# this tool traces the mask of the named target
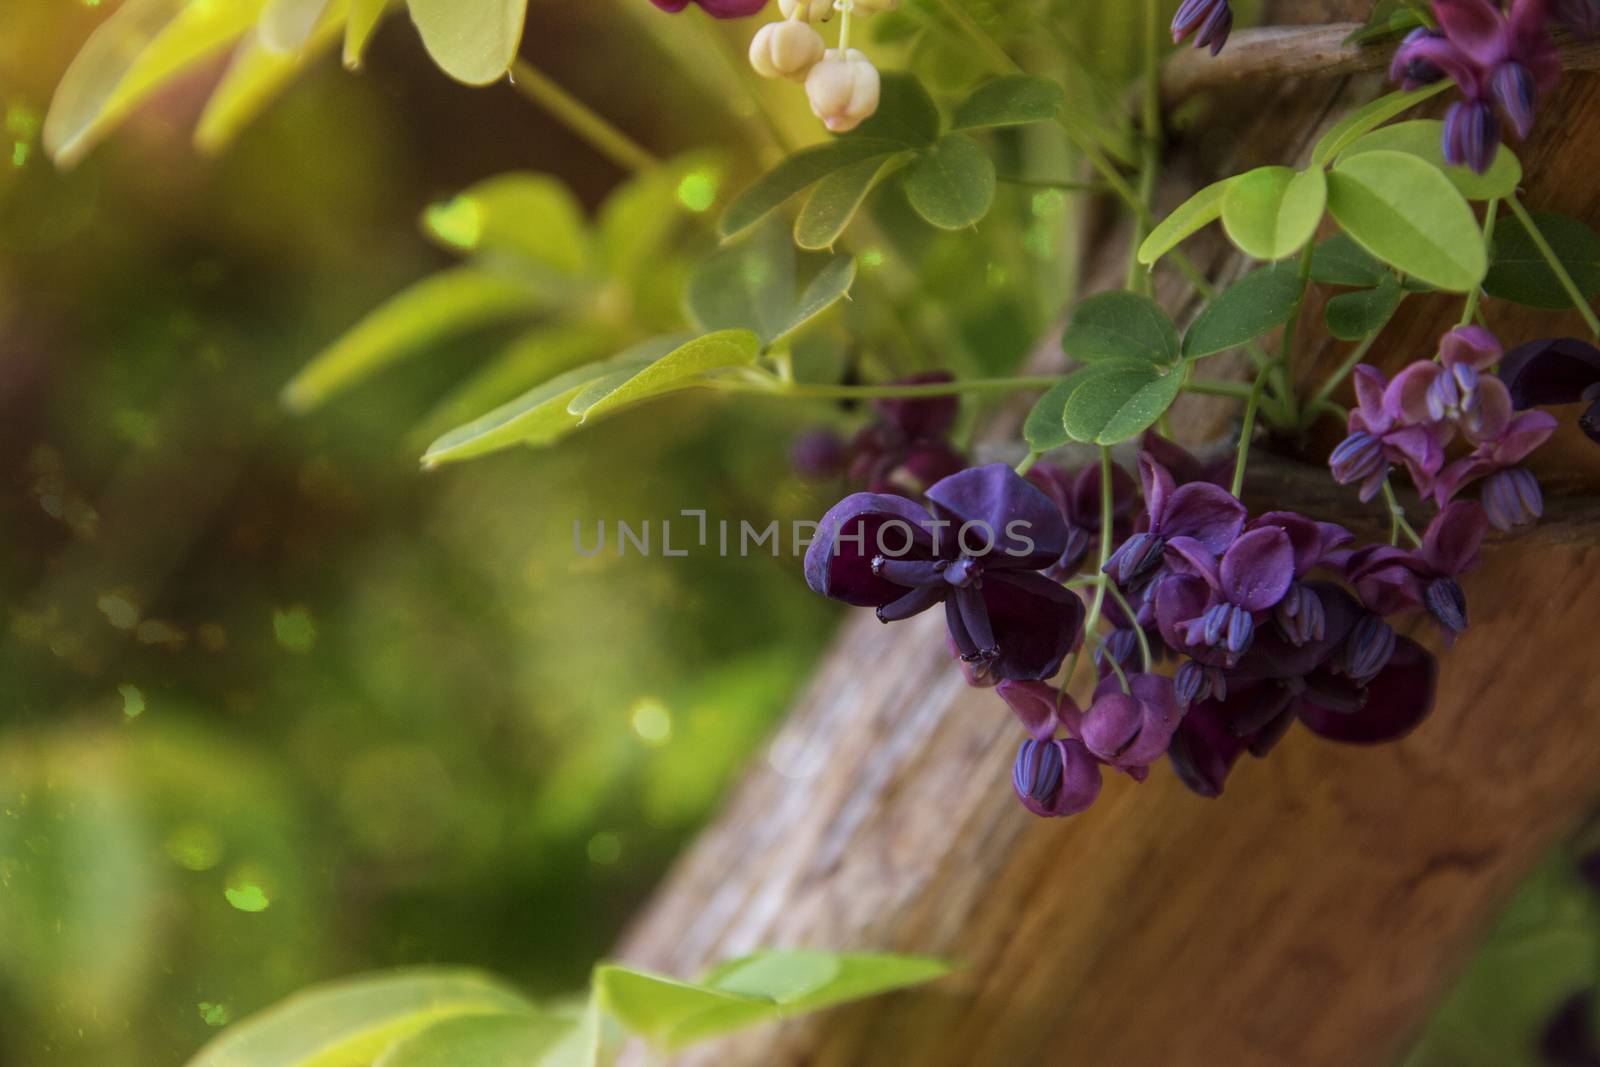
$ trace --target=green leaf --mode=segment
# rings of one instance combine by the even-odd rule
[[[1415,156],[1390,150],[1374,150],[1341,160],[1329,174],[1328,207],[1339,225],[1366,250],[1401,271],[1448,291],[1467,292],[1479,284],[1488,266],[1483,238],[1474,214],[1464,198],[1439,170]]]
[[[1024,73],[993,78],[979,86],[955,111],[953,130],[964,130],[1010,126],[1053,120],[1066,102],[1066,93],[1056,81]]]
[[[1108,446],[1136,436],[1155,423],[1179,395],[1185,376],[1183,367],[1172,368],[1165,375],[1153,365],[1129,364],[1095,375],[1072,393],[1065,406],[1063,417],[1064,429],[1073,440]]]
[[[688,307],[701,330],[747,329],[766,341],[778,335],[788,325],[794,305],[796,256],[785,227],[774,223],[762,227],[738,244],[718,250],[697,269],[688,286]]]
[[[1379,285],[1389,273],[1383,265],[1358,245],[1347,234],[1338,233],[1320,242],[1314,250],[1311,268],[1311,280],[1326,284],[1368,288]]]
[[[1213,183],[1197,192],[1154,227],[1138,250],[1137,257],[1140,264],[1151,265],[1182,241],[1221,216],[1224,200],[1236,177]]]
[[[630,1030],[667,1049],[778,1018],[792,1016],[926,982],[948,973],[948,966],[933,959],[876,954],[836,954],[803,950],[774,950],[720,965],[695,984],[610,965],[596,967],[594,983],[598,1003]]]
[[[436,64],[449,76],[468,85],[487,85],[503,77],[509,69],[522,36],[528,0],[407,0],[408,8],[426,49]]]
[[[1358,139],[1425,100],[1444,91],[1454,85],[1448,78],[1413,91],[1397,91],[1383,96],[1352,112],[1331,128],[1314,146],[1311,161],[1316,165],[1327,165]]]
[[[1108,359],[1127,358],[1158,365],[1174,362],[1179,357],[1179,342],[1175,325],[1162,309],[1150,298],[1123,290],[1114,290],[1091,296],[1080,302],[1071,313],[1062,336],[1062,348],[1069,357],[1082,363]]]
[[[889,140],[898,148],[924,148],[932,145],[939,136],[940,128],[939,112],[933,100],[915,76],[901,71],[885,71],[880,76],[880,98],[877,110],[855,130],[839,140]]]
[[[359,68],[367,45],[388,7],[390,0],[350,0],[350,10],[346,25],[342,61],[347,69],[354,70]]]
[[[621,379],[596,393],[577,397],[567,410],[582,421],[622,406],[686,388],[697,383],[707,372],[754,363],[760,351],[760,340],[752,331],[741,329],[731,329],[708,334],[690,341],[634,372],[617,372]]]
[[[789,338],[848,295],[857,275],[857,266],[854,257],[840,256],[832,259],[817,273],[806,287],[784,326],[769,340],[769,344],[774,344]]]
[[[1242,278],[1212,300],[1196,317],[1187,330],[1183,342],[1183,355],[1189,359],[1195,359],[1243,345],[1282,325],[1292,316],[1300,294],[1297,264],[1287,263],[1258,269]]]
[[[1297,173],[1289,168],[1273,166],[1259,168],[1241,175],[1230,184],[1222,205],[1222,221],[1228,236],[1238,248],[1254,258],[1264,260],[1281,259],[1299,250],[1314,234],[1323,214],[1327,193],[1325,173],[1318,167]]]
[[[1331,334],[1341,340],[1359,340],[1380,329],[1388,322],[1404,297],[1404,291],[1392,275],[1386,273],[1377,287],[1336,295],[1328,301],[1324,310],[1325,322]]]
[[[830,174],[864,160],[902,152],[906,146],[896,140],[853,136],[805,149],[788,158],[738,195],[725,211],[720,221],[720,234],[727,239],[733,237],[759,222],[791,197]]]
[[[1023,435],[1031,450],[1043,453],[1062,446],[1073,440],[1064,427],[1065,408],[1073,394],[1094,376],[1140,364],[1149,365],[1143,361],[1114,359],[1099,362],[1080,368],[1057,382],[1037,401],[1025,420]]]
[[[321,56],[338,38],[342,27],[336,7],[330,10],[303,48],[291,55],[269,51],[254,36],[246,37],[236,50],[222,79],[212,92],[196,127],[194,139],[198,149],[207,154],[217,154],[230,145],[239,132],[279,96],[299,73]]]
[[[1484,281],[1484,288],[1491,296],[1535,308],[1562,310],[1572,307],[1572,300],[1515,214],[1506,213],[1498,217],[1494,230],[1494,259]],[[1600,239],[1591,228],[1579,220],[1555,212],[1530,212],[1536,226],[1583,295],[1590,300],[1600,293]]]
[[[536,313],[542,307],[538,292],[527,283],[471,267],[460,267],[429,276],[382,304],[298,373],[283,391],[282,400],[292,411],[306,412],[359,381],[445,337],[486,325]]]
[[[579,418],[568,410],[569,404],[593,383],[630,375],[650,363],[631,350],[607,361],[580,367],[551,379],[515,399],[472,421],[449,431],[429,445],[422,458],[424,469],[430,469],[448,463],[474,458],[520,444],[541,445],[556,441],[579,425]],[[655,351],[657,342],[648,342],[637,349]]]
[[[636,175],[619,185],[601,204],[596,216],[595,229],[601,262],[612,278],[630,282],[659,271],[661,259],[687,214],[680,192],[685,180],[698,174],[715,182],[720,180],[719,168],[704,157],[689,156],[677,159]]]
[[[490,978],[470,971],[418,970],[363,977],[313,987],[227,1029],[190,1059],[188,1067],[351,1067],[372,1062],[393,1044],[450,1017],[502,1013],[518,1014],[532,1011],[528,1002]]]
[[[393,1045],[373,1063],[373,1067],[539,1067],[546,1056],[570,1038],[579,1025],[576,1019],[541,1013],[534,1014],[468,1015],[445,1019]]]
[[[885,176],[904,163],[907,158],[905,152],[890,155],[870,157],[835,171],[823,177],[814,187],[798,217],[794,229],[794,243],[805,250],[829,249],[845,230],[872,190]]]
[[[267,0],[258,20],[256,35],[261,45],[270,51],[285,54],[297,52],[307,44],[313,31],[330,5],[330,0]]]
[[[559,374],[590,364],[615,351],[617,342],[610,331],[586,320],[573,323],[540,324],[522,335],[500,354],[453,389],[428,413],[414,433],[422,447],[445,432],[499,406]],[[654,355],[664,354],[691,335],[674,335]]]
[[[580,275],[588,266],[589,240],[580,203],[564,184],[551,176],[531,173],[507,173],[482,182],[457,195],[427,207],[422,218],[424,232],[445,247],[457,252],[502,255],[566,276]]]
[[[962,133],[952,133],[941,139],[931,150],[920,156],[908,167],[904,179],[904,187],[909,203],[930,224],[943,229],[954,230],[974,225],[987,214],[994,200],[996,181],[994,163],[972,137]]]
[[[1393,150],[1416,156],[1438,169],[1464,197],[1470,200],[1502,199],[1513,195],[1522,180],[1523,170],[1515,154],[1505,144],[1499,148],[1488,171],[1480,175],[1463,165],[1451,165],[1445,160],[1442,147],[1443,123],[1438,120],[1426,119],[1398,123],[1378,129],[1359,138],[1340,154],[1340,161],[1374,150]]]
[[[183,3],[179,0],[128,0],[92,34],[59,83],[42,128],[42,145],[59,166],[70,167],[77,162],[135,107],[253,27],[263,0],[237,0],[227,3]]]

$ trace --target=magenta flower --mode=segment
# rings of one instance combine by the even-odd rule
[[[1467,627],[1466,601],[1457,578],[1475,565],[1488,522],[1482,507],[1471,501],[1457,501],[1446,506],[1437,514],[1424,533],[1422,545],[1410,551],[1387,545],[1368,546],[1351,553],[1346,562],[1346,574],[1367,608],[1380,615],[1387,616],[1426,610],[1450,633],[1462,633]]]
[[[950,637],[965,664],[973,665],[976,675],[1018,680],[1049,679],[1081,639],[1084,608],[1077,596],[1037,572],[1059,559],[1069,539],[1065,523],[1053,502],[1004,463],[965,470],[939,481],[928,490],[928,510],[891,494],[857,493],[845,498],[825,515],[805,558],[807,584],[817,593],[855,605],[875,607],[882,622],[902,620],[943,602]]]
[[[1452,329],[1441,338],[1438,361],[1424,360],[1415,362],[1400,371],[1385,390],[1383,400],[1386,412],[1402,425],[1421,425],[1449,422],[1470,430],[1477,425],[1481,409],[1480,374],[1500,360],[1504,350],[1493,334],[1477,325]],[[1494,389],[1494,378],[1482,381],[1483,388]]]
[[[1392,463],[1404,463],[1418,489],[1427,493],[1444,462],[1444,448],[1449,439],[1450,427],[1430,422],[1419,425],[1406,420],[1406,410],[1394,385],[1376,368],[1363,363],[1355,368],[1353,377],[1357,403],[1348,420],[1349,435],[1330,455],[1330,468],[1336,481],[1342,484],[1360,483],[1360,500],[1369,500],[1380,490]]]
[[[746,17],[758,13],[766,5],[766,0],[692,0],[712,16],[721,19],[728,19]],[[691,0],[651,0],[658,8],[671,13],[682,12]]]
[[[1500,367],[1499,376],[1508,389],[1513,408],[1520,411],[1534,406],[1579,403],[1589,405],[1579,418],[1580,428],[1593,440],[1600,444],[1600,349],[1576,338],[1555,338],[1535,341],[1518,347],[1506,356]]]
[[[1026,478],[1041,489],[1059,508],[1069,530],[1068,548],[1047,574],[1062,580],[1075,574],[1100,533],[1102,504],[1102,479],[1100,466],[1093,463],[1074,474],[1052,464],[1039,461],[1027,472]],[[1113,535],[1124,538],[1131,528],[1131,518],[1137,502],[1137,489],[1131,477],[1120,466],[1112,466]]]
[[[1520,139],[1530,132],[1539,96],[1552,88],[1560,75],[1560,59],[1548,35],[1545,0],[1512,0],[1506,11],[1491,0],[1434,0],[1434,11],[1440,28],[1438,32],[1413,32],[1397,50],[1390,71],[1391,79],[1405,82],[1409,88],[1433,80],[1436,71],[1453,79],[1463,96],[1447,113],[1443,146],[1446,159],[1484,173],[1492,163],[1501,138],[1495,105]]]
[[[1486,378],[1480,385],[1482,403],[1474,423],[1467,431],[1468,439],[1476,445],[1471,453],[1450,463],[1442,469],[1433,488],[1434,500],[1441,505],[1449,501],[1466,485],[1476,480],[1513,468],[1550,438],[1558,424],[1554,417],[1544,411],[1528,411],[1513,415],[1511,398],[1505,385],[1497,378]]]
[[[1141,452],[1138,460],[1145,505],[1145,529],[1128,538],[1108,559],[1104,572],[1114,575],[1121,585],[1130,585],[1153,574],[1162,562],[1167,542],[1172,538],[1185,537],[1198,541],[1209,554],[1220,556],[1242,531],[1246,517],[1245,507],[1227,491],[1206,481],[1177,485],[1172,474],[1147,453]]]
[[[1093,804],[1101,789],[1101,774],[1099,764],[1080,741],[1072,739],[1041,740],[1029,739],[1022,743],[1014,765],[1012,779],[1014,790],[1026,809],[1040,816],[1057,817],[1079,813]]]
[[[1172,574],[1163,581],[1156,600],[1156,616],[1166,643],[1205,660],[1219,654],[1224,665],[1232,666],[1252,644],[1258,620],[1278,605],[1295,579],[1295,555],[1288,535],[1278,526],[1265,526],[1240,535],[1218,558],[1195,538],[1177,537],[1168,542],[1165,557]]]

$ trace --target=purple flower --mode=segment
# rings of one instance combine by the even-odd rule
[[[721,19],[739,18],[757,14],[765,5],[767,0],[692,0],[712,16]],[[683,11],[691,0],[650,0],[659,8],[665,11],[675,13]]]
[[[1360,500],[1370,500],[1379,490],[1392,463],[1404,463],[1417,487],[1426,492],[1431,486],[1434,477],[1442,467],[1449,429],[1436,423],[1414,424],[1406,421],[1406,412],[1394,383],[1390,383],[1377,368],[1362,363],[1355,368],[1353,376],[1357,405],[1347,420],[1349,435],[1330,455],[1330,469],[1339,484],[1360,483]]]
[[[1076,704],[1058,688],[1042,681],[1020,681],[1007,679],[999,682],[995,687],[996,692],[1012,710],[1029,734],[1037,740],[1047,740],[1053,737],[1058,727],[1079,714]]]
[[[1495,104],[1520,139],[1528,136],[1539,96],[1552,88],[1560,74],[1560,59],[1548,35],[1545,0],[1513,0],[1504,12],[1493,0],[1434,0],[1439,32],[1413,31],[1396,52],[1389,75],[1411,88],[1437,80],[1435,73],[1453,78],[1464,99],[1451,106],[1445,121],[1444,154],[1449,162],[1468,165],[1481,174],[1491,165],[1500,140]]]
[[[791,466],[799,477],[807,481],[824,481],[843,471],[848,455],[848,447],[843,439],[829,429],[816,429],[804,433],[795,439],[790,449]]]
[[[1517,411],[1540,405],[1583,403],[1589,405],[1579,419],[1579,425],[1592,440],[1600,444],[1600,349],[1575,338],[1554,338],[1530,342],[1515,349],[1502,360],[1499,376],[1508,389],[1513,408]]]
[[[1058,579],[1066,578],[1077,572],[1091,545],[1099,537],[1101,524],[1102,486],[1101,470],[1098,464],[1089,465],[1074,474],[1052,464],[1039,462],[1027,472],[1026,478],[1041,489],[1059,508],[1069,530],[1068,548],[1047,574]],[[1131,526],[1131,517],[1137,501],[1136,487],[1132,479],[1121,467],[1112,466],[1113,536],[1125,537]]]
[[[1441,470],[1433,488],[1434,500],[1441,505],[1449,501],[1466,485],[1476,480],[1514,467],[1549,439],[1558,425],[1554,417],[1544,411],[1527,411],[1513,416],[1510,393],[1498,378],[1486,378],[1480,384],[1480,407],[1471,423],[1465,428],[1468,439],[1476,446],[1471,453],[1450,463]]]
[[[945,439],[957,417],[959,405],[954,396],[879,398],[872,403],[877,418],[859,431],[850,444],[849,482],[875,493],[893,493],[918,499],[928,486],[967,467],[967,459]],[[947,373],[936,371],[915,375],[892,384],[915,385],[950,383],[954,378]]]
[[[1012,783],[1018,798],[1028,810],[1040,816],[1055,817],[1076,814],[1090,807],[1098,796],[1101,786],[1100,766],[1081,741],[1070,739],[1043,740],[1029,739],[1022,743],[1013,768]]]
[[[1228,0],[1183,0],[1177,11],[1171,24],[1172,41],[1176,44],[1193,34],[1195,48],[1209,47],[1212,55],[1219,53],[1226,43],[1233,24],[1233,15]]]
[[[1305,580],[1317,568],[1331,563],[1354,539],[1350,532],[1337,524],[1314,521],[1294,512],[1277,511],[1265,513],[1250,523],[1250,530],[1272,527],[1282,530],[1289,540],[1293,555],[1293,581],[1273,610],[1280,631],[1290,643],[1298,646],[1322,637],[1325,629],[1325,613],[1318,591]]]
[[[1095,690],[1091,704],[1069,727],[1097,759],[1142,779],[1146,768],[1165,753],[1181,718],[1172,679],[1152,673],[1137,673],[1128,678],[1130,692],[1124,693],[1119,679],[1114,676],[1102,680]]]
[[[1277,526],[1265,526],[1240,535],[1218,558],[1194,537],[1175,537],[1167,543],[1165,559],[1172,571],[1157,594],[1156,615],[1164,638],[1172,647],[1194,654],[1201,650],[1220,655],[1223,663],[1231,667],[1252,644],[1258,618],[1278,605],[1294,580],[1295,556],[1287,533]]]
[[[994,464],[949,475],[928,489],[929,509],[890,494],[857,493],[845,498],[825,515],[805,559],[806,580],[814,592],[852,604],[875,607],[880,620],[896,622],[943,602],[950,636],[965,663],[973,666],[977,675],[1017,680],[1044,680],[1056,674],[1065,656],[1081,641],[1084,608],[1077,596],[1036,572],[1059,559],[1069,539],[1065,523],[1052,501],[1005,464]]]
[[[1553,0],[1552,13],[1555,21],[1571,30],[1576,35],[1587,40],[1600,34],[1600,0]]]
[[[1245,507],[1223,488],[1200,481],[1177,486],[1172,474],[1147,453],[1141,452],[1138,460],[1145,505],[1145,529],[1129,537],[1109,558],[1104,569],[1123,585],[1130,585],[1153,573],[1162,563],[1166,544],[1171,538],[1186,537],[1197,541],[1212,555],[1221,555],[1242,531],[1246,516]]]
[[[1502,347],[1493,334],[1477,325],[1452,329],[1441,339],[1438,361],[1424,360],[1415,362],[1403,369],[1383,391],[1384,411],[1400,425],[1425,426],[1447,422],[1469,431],[1476,429],[1481,417],[1484,392],[1496,389],[1493,378],[1480,380],[1480,372],[1485,371],[1502,358]]]
[[[1410,551],[1387,545],[1365,547],[1349,554],[1345,573],[1364,603],[1374,614],[1388,616],[1426,610],[1451,633],[1461,633],[1467,626],[1465,599],[1457,578],[1475,565],[1488,522],[1482,508],[1472,501],[1457,501],[1442,508],[1425,531],[1422,545]]]

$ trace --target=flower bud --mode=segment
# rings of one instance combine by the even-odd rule
[[[1375,474],[1385,463],[1381,441],[1372,434],[1362,431],[1354,431],[1336,447],[1329,456],[1329,465],[1335,481],[1343,486],[1363,481]]]
[[[833,0],[779,0],[779,9],[786,19],[800,18],[812,22],[828,20],[834,9]]]
[[[1135,675],[1134,693],[1124,693],[1113,684],[1103,686],[1077,726],[1077,731],[1087,750],[1100,760],[1122,769],[1145,768],[1166,753],[1179,719],[1171,681],[1156,675]]]
[[[1527,138],[1534,123],[1537,92],[1533,76],[1525,66],[1514,61],[1508,61],[1501,64],[1491,76],[1490,85],[1491,91],[1519,139]]]
[[[1499,123],[1492,108],[1487,102],[1479,100],[1463,100],[1453,104],[1447,112],[1444,130],[1443,153],[1448,163],[1467,166],[1481,175],[1488,170],[1494,159],[1499,146]]]
[[[794,80],[805,80],[808,74],[823,56],[825,45],[819,33],[804,21],[789,20],[765,25],[758,30],[751,43],[749,56],[752,67],[762,76],[767,78],[784,77]]]
[[[847,445],[838,435],[827,429],[815,429],[807,432],[795,439],[790,449],[790,460],[792,468],[801,479],[808,481],[822,481],[837,475],[842,472],[847,456]]]
[[[1366,614],[1352,629],[1343,647],[1340,665],[1346,676],[1359,683],[1364,683],[1378,674],[1388,663],[1396,648],[1396,636],[1392,628],[1376,615]]]
[[[828,49],[810,70],[805,81],[807,94],[813,111],[832,133],[843,133],[854,129],[878,109],[880,82],[878,71],[860,50]]]
[[[1484,484],[1481,501],[1489,521],[1499,530],[1508,531],[1518,526],[1534,522],[1542,515],[1542,495],[1538,481],[1533,474],[1519,466],[1499,471],[1489,477]]]
[[[1174,676],[1174,689],[1178,707],[1184,709],[1195,703],[1205,700],[1222,700],[1226,698],[1226,679],[1221,671],[1193,660],[1186,660],[1177,670]]]
[[[1467,606],[1464,592],[1455,578],[1441,577],[1431,582],[1424,591],[1424,602],[1429,611],[1439,623],[1454,634],[1461,634],[1468,627]]]
[[[1021,745],[1013,768],[1013,787],[1019,799],[1028,810],[1038,815],[1052,817],[1076,814],[1091,806],[1100,792],[1101,782],[1099,765],[1081,742],[1074,740],[1030,740]]]
[[[1290,644],[1299,647],[1312,640],[1321,640],[1325,632],[1325,612],[1320,598],[1316,591],[1297,581],[1274,609],[1276,621],[1281,631]]]

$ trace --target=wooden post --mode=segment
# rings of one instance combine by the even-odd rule
[[[945,955],[965,969],[931,988],[783,1024],[691,1051],[673,1062],[721,1067],[978,1067],[1027,1064],[1153,1067],[1368,1067],[1397,1061],[1504,899],[1547,846],[1600,799],[1600,672],[1595,669],[1600,553],[1582,536],[1495,545],[1467,584],[1473,626],[1444,657],[1436,712],[1403,743],[1369,749],[1334,745],[1298,729],[1265,761],[1244,761],[1215,802],[1188,795],[1163,765],[1141,786],[1114,775],[1089,814],[1054,822],[1029,817],[1011,797],[1008,771],[1022,732],[992,693],[966,688],[944,649],[941,619],[930,616],[886,628],[864,611],[848,622],[805,693],[717,820],[677,866],[619,948],[629,962],[685,976],[732,955],[771,945],[890,950]],[[1301,157],[1328,122],[1382,88],[1375,74],[1253,83],[1247,97],[1219,103],[1213,125],[1175,149],[1189,189],[1220,174]],[[1570,75],[1544,109],[1536,142],[1518,148],[1527,170],[1528,203],[1599,219],[1600,86],[1591,75]],[[1460,305],[1437,296],[1409,301],[1374,352],[1390,368],[1427,354]],[[1593,492],[1599,457],[1587,441],[1565,431],[1540,472],[1562,492]],[[1490,324],[1514,340],[1582,330],[1576,319],[1489,304]],[[1213,401],[1187,401],[1175,422],[1189,441],[1220,436],[1228,414]],[[1348,347],[1328,341],[1301,347],[1299,373],[1309,380],[1341,359]],[[1353,5],[1298,4],[1312,22],[1351,16]],[[1214,243],[1209,264],[1225,278],[1241,269]],[[1119,259],[1126,236],[1105,233],[1106,260]]]

